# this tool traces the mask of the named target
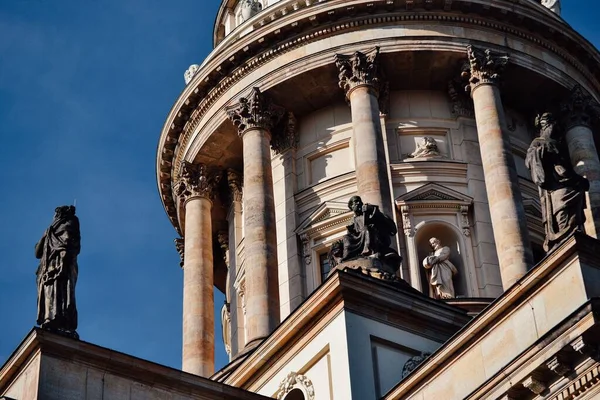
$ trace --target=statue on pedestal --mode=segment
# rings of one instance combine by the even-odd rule
[[[77,338],[77,312],[75,298],[75,289],[78,273],[77,256],[80,251],[80,230],[79,221],[76,215],[74,206],[61,206],[56,209],[54,218],[51,224],[35,247],[35,256],[41,261],[37,270],[37,323],[43,329]]]
[[[589,188],[589,181],[576,173],[573,169],[568,155],[557,139],[560,132],[556,121],[551,113],[544,113],[536,118],[535,123],[540,132],[540,137],[533,140],[527,152],[526,165],[531,172],[532,180],[539,188],[542,212],[542,218],[546,236],[543,248],[549,253],[574,232],[578,231],[583,232],[585,219],[584,211],[585,207],[585,193]]]
[[[338,264],[354,260],[371,260],[373,267],[391,275],[395,274],[400,265],[401,257],[391,246],[391,238],[398,233],[395,221],[380,211],[378,206],[370,204],[364,204],[359,196],[353,196],[348,203],[348,208],[354,212],[353,222],[347,226],[347,233],[341,241],[333,244],[329,257],[332,267]]]
[[[449,259],[451,252],[450,248],[442,245],[439,239],[432,237],[429,241],[431,247],[433,251],[430,255],[423,260],[423,267],[430,271],[429,280],[433,293],[433,297],[439,299],[450,299],[455,298],[455,291],[452,278],[458,273],[457,269]]]

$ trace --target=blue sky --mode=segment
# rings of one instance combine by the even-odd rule
[[[181,345],[182,273],[173,243],[175,233],[163,210],[157,193],[154,167],[157,142],[166,115],[184,86],[183,73],[191,63],[200,63],[211,50],[212,26],[220,0],[0,0],[0,179],[3,183],[0,209],[2,225],[0,275],[0,365],[4,362],[34,324],[36,303],[34,245],[51,221],[54,207],[77,200],[77,211],[81,221],[82,252],[79,258],[80,274],[77,291],[81,339],[176,368],[180,367]],[[600,45],[600,32],[597,26],[600,5],[594,0],[570,0],[563,5],[564,18],[596,46]],[[226,364],[226,354],[219,343],[216,355],[217,369]],[[219,294],[215,299],[217,321],[224,296]]]

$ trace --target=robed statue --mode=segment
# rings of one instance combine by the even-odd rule
[[[80,230],[79,221],[76,215],[74,206],[63,206],[56,208],[54,218],[51,224],[35,247],[35,255],[40,261],[37,271],[37,324],[45,329],[77,338],[77,312],[75,298],[75,289],[78,273],[77,257],[80,251]]]
[[[393,219],[381,212],[378,206],[362,202],[360,196],[352,196],[348,203],[348,207],[354,214],[352,223],[347,226],[347,232],[341,242],[334,243],[330,252],[330,264],[334,266],[340,263],[361,258],[369,258],[375,261],[379,268],[390,274],[394,274],[400,266],[401,257],[391,246],[393,236],[397,234],[397,227]]]
[[[450,260],[451,252],[450,248],[442,245],[439,239],[433,237],[428,240],[433,252],[423,260],[423,266],[428,272],[428,276],[432,292],[432,297],[439,299],[451,299],[456,297],[453,281],[453,277],[459,272]]]
[[[551,113],[545,113],[535,119],[536,127],[540,131],[540,136],[533,140],[527,152],[526,165],[531,172],[532,179],[539,189],[542,212],[542,219],[546,236],[543,248],[549,253],[575,231],[584,231],[583,225],[585,221],[585,193],[589,188],[589,183],[587,179],[577,174],[573,169],[569,158],[558,139],[560,132],[556,121]]]

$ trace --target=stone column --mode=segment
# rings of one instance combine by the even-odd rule
[[[297,190],[296,157],[296,151],[298,139],[296,118],[292,113],[288,113],[284,128],[274,135],[271,145],[274,151],[273,166],[278,251],[280,295],[280,315],[283,320],[300,305],[305,298],[304,282],[305,282],[304,270],[301,266],[298,239],[295,231],[298,225],[298,217],[294,195]]]
[[[183,203],[185,215],[184,249],[183,328],[183,346],[182,367],[183,371],[202,376],[207,378],[214,373],[214,326],[213,267],[212,226],[211,218],[212,198],[214,194],[214,189],[219,177],[202,164],[193,164],[183,161],[181,168],[180,176],[175,188],[176,194]]]
[[[379,48],[377,47],[365,53],[356,52],[352,55],[336,55],[335,59],[339,72],[340,86],[345,92],[351,107],[355,158],[358,192],[363,201],[380,206],[383,212],[392,216],[392,204],[388,178],[388,167],[386,161],[384,143],[382,134],[378,99],[381,93],[387,91],[387,85],[382,82],[378,69],[379,65]]]
[[[590,188],[586,195],[587,199],[585,213],[586,218],[585,231],[589,235],[598,239],[600,232],[600,163],[591,127],[592,120],[596,113],[597,105],[592,97],[585,93],[580,85],[575,85],[568,100],[561,105],[562,121],[566,134],[566,139],[571,161],[575,171],[589,180]]]
[[[525,274],[533,264],[533,257],[530,246],[524,208],[518,181],[518,177],[509,139],[505,116],[498,87],[500,76],[508,62],[508,56],[497,55],[488,50],[482,51],[469,46],[467,50],[469,61],[469,69],[464,71],[469,78],[469,88],[474,103],[475,115],[487,194],[503,286],[506,290]]]
[[[284,114],[284,109],[275,105],[255,87],[247,98],[241,98],[239,104],[227,108],[228,115],[238,130],[243,142],[243,162],[244,190],[243,209],[245,237],[245,262],[246,267],[245,290],[247,347],[253,346],[266,337],[276,328],[280,321],[278,275],[277,244],[272,169],[271,164],[271,133]]]

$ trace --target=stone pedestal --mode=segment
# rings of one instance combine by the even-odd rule
[[[270,143],[271,139],[271,132],[284,114],[284,110],[274,105],[255,87],[248,98],[242,98],[238,104],[228,108],[228,115],[238,129],[243,141],[243,154],[244,160],[243,181],[244,187],[243,208],[245,239],[245,263],[246,267],[245,288],[247,346],[252,346],[269,335],[278,326],[280,319],[276,228]]]
[[[185,239],[184,243],[183,334],[182,369],[187,372],[206,377],[214,374],[214,331],[213,260],[212,228],[211,213],[212,203],[211,199],[214,193],[215,176],[207,171],[207,167],[203,165],[195,165],[185,162],[181,169],[181,174],[176,191],[182,201],[185,212]]]
[[[347,98],[351,106],[353,129],[354,149],[356,165],[356,176],[358,193],[365,202],[380,206],[383,212],[388,215],[392,215],[392,207],[386,158],[380,118],[380,109],[378,99],[385,84],[381,82],[378,72],[379,47],[365,53],[357,52],[353,56],[336,55],[336,64],[340,72],[340,87],[345,90]]]
[[[587,178],[590,183],[590,188],[587,194],[587,207],[585,211],[586,220],[585,225],[585,231],[589,235],[598,239],[600,232],[600,162],[594,140],[593,133],[590,126],[593,113],[592,107],[594,100],[584,92],[580,86],[575,86],[568,100],[562,104],[563,122],[566,132],[565,137],[573,167],[576,173]]]
[[[469,47],[468,52],[470,64],[470,83],[471,93],[474,103],[476,121],[487,194],[503,286],[506,290],[522,277],[533,264],[533,257],[530,247],[525,213],[518,181],[518,177],[506,126],[505,116],[498,87],[499,76],[508,61],[508,57],[497,56],[488,51],[483,52]]]

